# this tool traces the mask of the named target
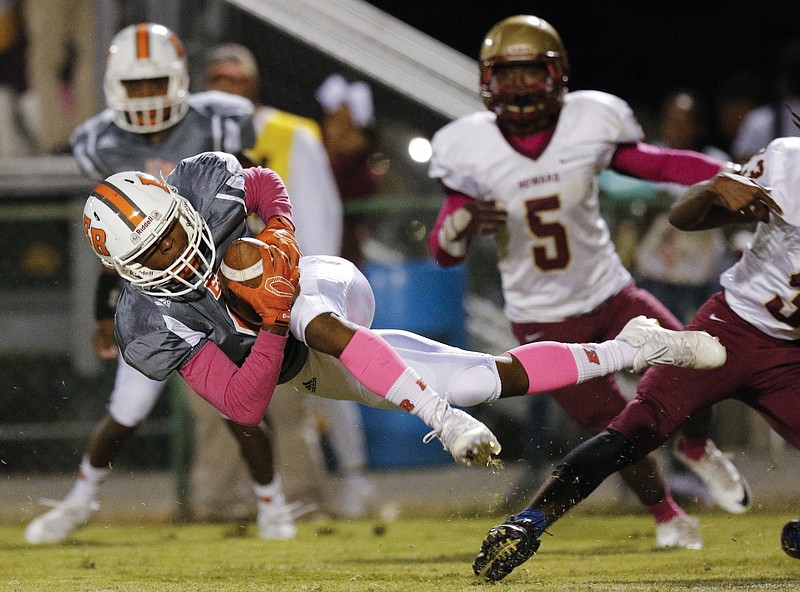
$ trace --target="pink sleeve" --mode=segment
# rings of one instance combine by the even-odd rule
[[[254,345],[241,367],[237,367],[219,348],[215,343],[209,341],[180,369],[180,373],[192,390],[233,421],[246,425],[256,425],[262,421],[277,383],[283,358],[283,353],[287,338],[260,330]]]
[[[710,178],[717,174],[725,164],[715,159],[696,151],[669,149],[640,142],[620,146],[616,151],[611,163],[611,168],[615,171],[649,181],[678,183],[684,185],[690,185]]]
[[[279,175],[270,169],[259,167],[244,168],[245,192],[245,202],[247,214],[256,213],[265,223],[270,217],[278,215],[291,219],[292,210],[288,194],[284,184]]]
[[[465,257],[455,257],[442,249],[438,239],[440,230],[446,217],[459,208],[473,200],[469,195],[449,190],[428,239],[429,247],[431,254],[436,262],[441,266],[446,267],[456,265],[464,261]]]

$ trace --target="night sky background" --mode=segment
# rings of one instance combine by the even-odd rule
[[[722,81],[733,72],[746,71],[761,76],[766,86],[771,86],[781,49],[788,40],[800,39],[800,2],[788,0],[742,1],[675,0],[669,1],[512,0],[434,0],[424,4],[407,0],[374,0],[370,3],[433,37],[471,57],[476,57],[485,34],[494,23],[513,14],[532,14],[548,21],[558,30],[567,49],[572,67],[570,90],[597,89],[617,94],[632,104],[657,105],[668,92],[678,87],[691,87],[710,100]]]

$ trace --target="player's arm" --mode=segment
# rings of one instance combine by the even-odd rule
[[[669,213],[669,222],[681,230],[701,230],[735,224],[745,224],[760,221],[768,221],[770,209],[781,215],[781,209],[769,195],[769,190],[760,186],[749,178],[729,173],[720,173],[711,179],[693,185],[672,206]]]
[[[620,173],[655,182],[668,182],[689,185],[711,178],[723,169],[732,172],[738,172],[740,167],[731,163],[724,163],[699,152],[688,150],[669,149],[640,142],[620,145],[614,153],[610,168]]]
[[[265,223],[265,227],[256,238],[265,243],[274,245],[281,249],[293,260],[295,265],[301,254],[295,235],[295,228],[292,218],[292,209],[288,194],[284,184],[280,177],[272,170],[260,167],[254,167],[244,170],[245,186],[245,204],[248,215],[255,212]]]
[[[465,259],[470,241],[476,234],[494,234],[505,225],[507,215],[506,211],[497,207],[495,201],[482,201],[452,190],[447,190],[447,195],[429,237],[429,247],[432,255],[439,265],[450,266],[460,263]]]
[[[212,341],[206,341],[192,357],[180,368],[179,372],[191,389],[230,419],[244,425],[258,425],[262,420],[277,384],[283,359],[283,354],[287,339],[285,327],[269,326],[261,329],[251,350],[241,367],[236,366]]]
[[[245,198],[245,207],[248,215],[256,213],[262,220],[266,221],[273,216],[282,216],[292,222],[292,209],[287,190],[280,176],[270,169],[259,167],[244,168]]]
[[[221,279],[224,292],[230,291],[238,298],[250,304],[262,319],[263,325],[250,352],[242,365],[238,368],[213,342],[205,342],[198,350],[180,369],[180,373],[193,390],[232,420],[245,425],[257,425],[262,419],[278,381],[285,347],[291,306],[299,277],[297,265],[277,247],[264,244],[260,249],[261,254],[262,278],[257,288],[250,288],[237,281],[226,278],[226,273],[235,277],[235,273],[222,271]]]
[[[104,268],[99,275],[95,292],[95,305],[94,309],[96,324],[92,340],[95,351],[99,358],[105,360],[113,360],[118,356],[118,350],[114,334],[114,318],[117,301],[120,295],[122,284],[122,280],[115,271]]]

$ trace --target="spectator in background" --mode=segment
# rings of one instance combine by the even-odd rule
[[[792,112],[800,114],[800,39],[786,45],[782,53],[775,88],[775,96],[773,100],[749,112],[741,124],[731,145],[731,153],[735,160],[741,163],[745,162],[754,154],[769,144],[771,140],[779,137],[796,136],[800,135],[800,130],[794,125]]]
[[[20,3],[16,0],[0,0],[0,157],[25,155],[31,152],[30,142],[24,135],[19,108],[19,97],[26,88],[25,63],[25,51],[23,29],[20,17]]]
[[[34,104],[33,113],[29,118],[28,124],[34,133],[38,150],[43,153],[70,152],[69,136],[78,124],[90,118],[95,112],[95,17],[97,9],[97,0],[23,0],[24,16],[28,42],[27,53],[27,73]]]
[[[372,92],[369,85],[362,81],[349,82],[339,73],[330,74],[316,92],[315,96],[322,112],[319,120],[322,133],[323,143],[328,154],[339,191],[343,202],[372,197],[378,191],[387,168],[387,162],[377,150],[377,137]],[[364,261],[362,245],[370,233],[363,217],[357,214],[345,214],[341,256],[361,267]]]
[[[766,102],[766,86],[759,76],[748,72],[742,71],[733,74],[722,81],[715,95],[715,128],[714,132],[715,144],[722,150],[730,154],[731,150],[731,145],[740,127],[748,114],[753,110]]]
[[[342,206],[335,179],[322,141],[319,127],[314,120],[263,105],[259,101],[260,74],[257,62],[251,51],[240,44],[225,43],[212,48],[206,56],[205,85],[208,90],[219,90],[243,96],[255,103],[256,143],[247,153],[254,164],[270,168],[281,176],[291,198],[297,238],[304,255],[339,255],[342,243]],[[277,456],[284,469],[287,494],[310,501],[321,501],[321,451],[317,445],[308,450],[308,442],[318,440],[317,431],[324,432],[333,454],[333,459],[343,480],[332,510],[339,516],[350,518],[360,517],[369,511],[376,489],[365,473],[367,458],[365,437],[361,426],[358,405],[354,402],[308,397],[299,405],[297,395],[289,397],[279,395],[274,399],[268,416],[277,432]],[[226,453],[218,447],[197,441],[198,446],[217,459]],[[210,460],[197,468],[215,471],[220,462]],[[207,496],[220,489],[206,483],[203,490]],[[314,419],[309,426],[309,411]],[[224,500],[224,490],[218,496]],[[210,415],[209,421],[218,422]]]
[[[697,310],[718,287],[718,275],[724,265],[726,250],[725,238],[722,230],[716,229],[688,234],[680,232],[669,223],[666,212],[656,216],[641,241],[635,255],[635,267],[638,285],[650,292],[663,303],[684,323],[688,322]],[[725,152],[707,143],[709,114],[703,101],[692,90],[679,90],[670,94],[663,103],[660,121],[660,145],[672,149],[691,150],[705,154],[723,162],[731,160]],[[685,190],[684,186],[676,184],[659,184],[662,190],[677,197]]]

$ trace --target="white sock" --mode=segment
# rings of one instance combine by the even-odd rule
[[[110,470],[109,468],[99,468],[92,466],[89,460],[88,455],[84,455],[81,462],[79,474],[74,486],[69,495],[71,497],[78,497],[82,499],[93,500],[96,498],[97,491],[99,487],[106,479]]]
[[[572,353],[578,368],[578,383],[584,382],[588,380],[632,367],[634,359],[639,349],[623,341],[617,340],[611,340],[596,344],[566,344]]]
[[[385,398],[398,406],[423,420],[428,426],[433,427],[432,422],[435,410],[443,404],[448,405],[446,401],[428,386],[413,369],[407,367],[391,387]]]
[[[281,479],[279,475],[275,475],[273,479],[270,483],[266,484],[253,483],[253,489],[260,503],[270,503],[284,499]]]

